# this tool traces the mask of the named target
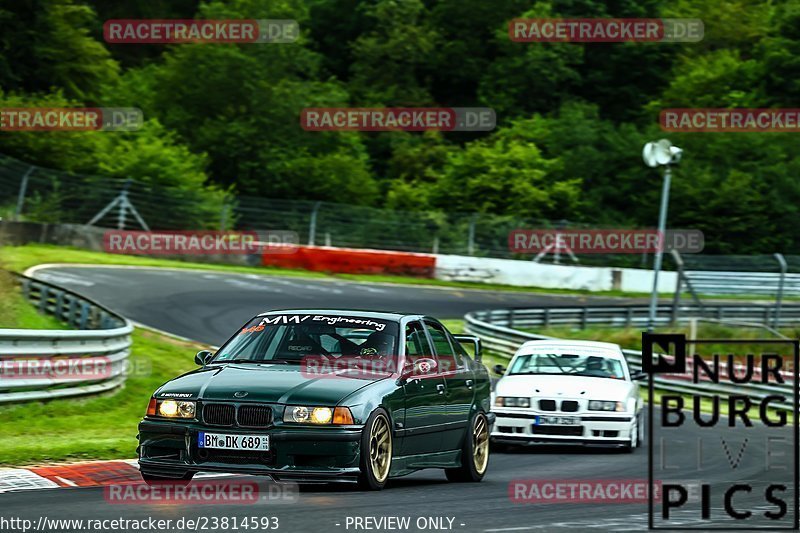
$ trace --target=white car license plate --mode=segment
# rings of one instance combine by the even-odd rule
[[[548,416],[538,415],[535,420],[534,425],[580,425],[580,418],[571,416]]]
[[[238,450],[270,451],[269,435],[264,435],[220,434],[214,433],[198,432],[198,448],[208,448]]]

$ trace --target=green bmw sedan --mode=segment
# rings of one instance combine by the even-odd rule
[[[486,475],[489,457],[489,437],[495,416],[490,412],[490,378],[480,359],[480,341],[475,337],[451,334],[438,320],[427,316],[378,312],[313,309],[265,312],[251,319],[215,353],[201,350],[194,360],[201,367],[166,383],[154,392],[139,428],[138,460],[145,482],[188,481],[199,471],[267,475],[278,481],[315,482],[358,482],[364,489],[381,490],[389,479],[427,468],[443,468],[449,481],[478,482]],[[461,343],[471,346],[472,357]]]

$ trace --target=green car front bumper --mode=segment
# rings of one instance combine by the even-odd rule
[[[266,429],[223,428],[208,426],[195,422],[175,422],[167,420],[145,420],[139,424],[139,444],[137,451],[141,470],[151,475],[170,477],[180,477],[202,471],[255,475],[267,475],[278,481],[321,482],[352,482],[358,480],[360,442],[363,425],[318,427],[281,425]],[[208,432],[235,435],[268,435],[270,439],[270,451],[247,451],[212,449],[202,449],[198,447],[198,432]]]

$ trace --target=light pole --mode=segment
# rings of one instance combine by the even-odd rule
[[[658,294],[658,279],[662,264],[663,252],[666,241],[666,224],[671,176],[671,165],[679,163],[683,150],[673,145],[665,138],[657,142],[650,142],[645,145],[642,154],[645,163],[652,168],[659,166],[664,166],[664,173],[659,215],[658,230],[660,246],[656,249],[654,264],[653,285],[650,300],[647,331],[652,332],[655,324]]]

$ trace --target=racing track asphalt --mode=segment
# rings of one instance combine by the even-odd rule
[[[149,268],[79,267],[59,267],[35,270],[35,277],[73,290],[87,296],[137,322],[209,344],[219,345],[246,321],[256,314],[273,309],[312,308],[316,307],[394,311],[429,314],[438,318],[460,318],[469,311],[489,308],[582,305],[586,303],[614,305],[623,302],[620,298],[551,295],[525,292],[456,289],[390,284],[379,284],[331,279],[266,276],[190,270],[174,270]]]
[[[642,447],[631,455],[608,450],[561,447],[533,447],[492,454],[487,478],[480,484],[449,484],[440,470],[423,471],[394,481],[381,493],[369,493],[333,486],[313,486],[302,489],[298,503],[283,505],[193,506],[111,505],[104,500],[102,488],[73,488],[0,494],[0,507],[6,517],[79,519],[217,517],[278,516],[281,531],[308,532],[364,531],[345,526],[347,517],[411,516],[411,531],[419,531],[413,523],[419,517],[453,517],[453,531],[515,532],[520,531],[640,531],[647,528],[647,504],[593,503],[532,504],[511,502],[508,491],[511,480],[647,480],[647,447]],[[181,335],[217,344],[256,311],[284,306],[373,307],[421,311],[439,316],[459,316],[467,310],[495,306],[577,303],[575,299],[534,294],[435,290],[346,282],[334,282],[199,272],[163,272],[148,270],[61,267],[38,272],[36,276],[64,284],[138,321]],[[738,451],[742,435],[750,438],[745,459],[733,470],[729,457],[719,451],[719,437],[731,435],[723,430],[701,431],[692,425],[681,430],[680,437],[686,444],[673,443],[673,453],[692,458],[692,443],[702,437],[718,451],[704,454],[703,469],[693,480],[749,479],[763,482],[776,476],[763,468],[767,445],[760,427],[737,430],[738,440],[728,440],[732,451]],[[737,495],[737,507],[768,509],[761,493]],[[684,526],[703,529],[708,525],[697,521],[698,513],[696,504],[678,514]],[[713,515],[722,505],[719,494],[714,494]],[[791,440],[791,429],[781,429],[780,433]]]

